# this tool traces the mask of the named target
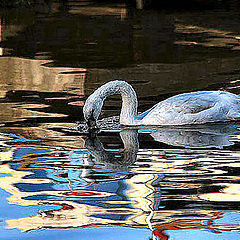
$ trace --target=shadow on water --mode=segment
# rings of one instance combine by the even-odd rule
[[[65,239],[155,239],[239,239],[239,151],[240,127],[238,122],[196,126],[175,127],[121,128],[113,126],[109,119],[99,133],[90,136],[79,127],[83,121],[82,108],[86,98],[98,87],[111,79],[124,79],[133,85],[138,95],[140,113],[156,103],[175,94],[197,90],[225,90],[239,94],[239,4],[235,1],[219,1],[200,9],[172,8],[160,6],[141,10],[122,2],[67,1],[63,4],[57,1],[49,1],[48,5],[41,4],[33,8],[0,10],[0,200],[0,235],[7,239],[48,239],[52,238]],[[103,125],[105,117],[119,115],[121,104],[120,97],[111,97],[105,104],[100,118]]]

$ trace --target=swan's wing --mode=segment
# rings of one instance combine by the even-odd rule
[[[165,100],[157,104],[143,117],[142,122],[143,124],[158,125],[174,125],[197,124],[219,120],[224,115],[222,112],[222,98],[218,92],[194,92],[196,93],[183,94],[172,97]]]
[[[172,97],[161,102],[154,106],[148,114],[150,114],[154,112],[156,113],[167,112],[172,112],[184,114],[193,114],[198,113],[211,108],[216,104],[217,100],[218,100],[216,95],[215,97],[215,94],[211,94],[203,93],[201,94],[194,93],[190,94],[186,94],[178,95],[174,97]]]
[[[189,114],[194,114],[199,113],[208,109],[212,108],[215,104],[215,102],[210,100],[202,99],[197,99],[199,100],[189,98],[188,100],[184,101],[180,101],[171,105],[174,110],[180,113]]]
[[[172,112],[184,114],[192,114],[201,112],[210,108],[213,107],[216,101],[213,101],[212,99],[201,96],[194,94],[186,94],[182,95],[178,95],[170,98],[158,103],[148,110],[142,113],[138,116],[138,119],[141,120],[145,117],[149,117],[149,116],[153,117],[153,115],[158,115],[162,113],[170,113]]]

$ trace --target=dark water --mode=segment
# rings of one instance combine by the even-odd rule
[[[240,51],[239,14],[239,5],[237,1],[220,1],[216,4],[203,6],[201,10],[185,8],[154,8],[138,10],[123,3],[96,3],[92,1],[72,1],[62,4],[50,0],[49,5],[38,5],[33,9],[1,9],[0,60],[0,199],[0,239],[152,239],[156,240],[177,239],[239,239],[240,219],[239,205],[240,127],[239,122],[189,127],[122,129],[104,129],[96,136],[90,138],[86,133],[77,130],[78,124],[83,122],[82,108],[86,98],[92,91],[106,82],[115,79],[124,79],[133,85],[139,100],[139,112],[144,111],[159,101],[175,94],[197,90],[224,90],[239,94]],[[113,96],[105,102],[101,118],[120,114],[121,98]]]

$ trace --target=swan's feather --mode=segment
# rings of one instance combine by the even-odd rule
[[[179,125],[202,124],[214,122],[222,122],[240,119],[240,97],[231,93],[220,91],[203,91],[181,94],[169,98],[157,104],[150,109],[137,116],[137,97],[135,92],[131,85],[123,81],[112,81],[105,84],[95,91],[87,100],[84,106],[84,117],[87,122],[92,114],[96,121],[97,120],[104,100],[109,96],[115,94],[121,94],[122,98],[122,107],[120,117],[120,123],[123,125]]]
[[[142,119],[143,125],[144,125],[151,121],[152,125],[175,125],[196,124],[200,124],[210,122],[214,122],[234,120],[240,119],[240,98],[236,95],[230,93],[219,91],[210,91],[208,92],[198,92],[182,94],[169,98],[155,105]]]

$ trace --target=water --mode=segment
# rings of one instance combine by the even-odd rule
[[[140,113],[159,101],[175,94],[197,90],[225,90],[239,94],[239,4],[233,1],[229,6],[219,3],[213,6],[204,6],[201,10],[159,9],[137,10],[122,3],[96,3],[92,1],[70,1],[64,4],[50,1],[49,5],[39,5],[32,9],[1,9],[0,78],[0,193],[0,239],[162,239],[239,239],[240,220],[239,203],[240,196],[239,187],[240,127],[239,122],[189,127],[131,128],[120,129],[110,117],[107,123],[102,121],[102,130],[96,135],[90,136],[84,131],[82,109],[86,97],[96,88],[113,79],[125,79],[134,86],[138,96]],[[114,96],[105,102],[101,118],[119,115],[121,103],[120,98]]]

